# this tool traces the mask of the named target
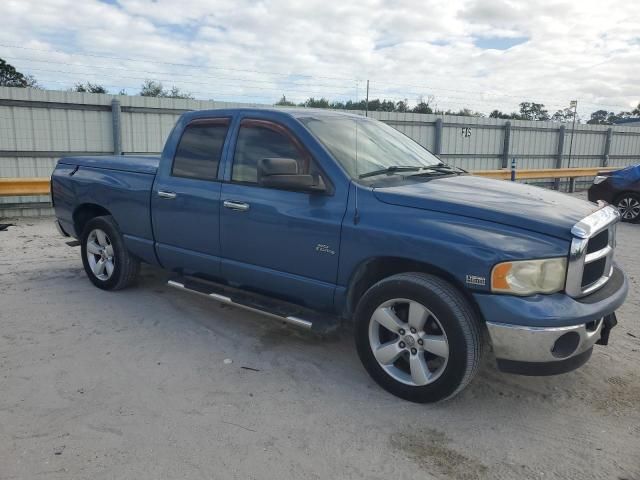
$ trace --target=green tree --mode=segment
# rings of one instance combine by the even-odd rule
[[[544,104],[532,102],[521,102],[519,106],[520,106],[520,115],[521,119],[525,120],[542,121],[549,120],[550,118],[548,111],[544,108]]]
[[[323,97],[319,99],[315,99],[314,97],[311,97],[305,101],[302,105],[302,106],[310,108],[321,108],[326,109],[330,108],[330,104],[328,100],[327,99]]]
[[[634,110],[632,112],[633,115],[640,116],[640,103],[638,103],[638,104]]]
[[[140,96],[170,98],[191,99],[195,98],[189,93],[180,91],[179,87],[172,86],[171,90],[166,90],[161,82],[157,82],[152,80],[146,80],[141,87]]]
[[[511,113],[505,113],[499,110],[495,109],[490,113],[489,118],[510,119],[518,119],[519,115],[515,112]]]
[[[565,109],[558,110],[553,114],[551,118],[553,121],[562,122],[568,122],[573,120],[574,112],[575,111],[570,108],[563,108]]]
[[[75,84],[71,91],[78,92],[96,93],[101,94],[107,94],[108,92],[106,88],[101,85],[88,82],[85,84],[79,82]]]
[[[430,106],[434,99],[434,95],[429,95],[426,99],[422,96],[418,97],[416,106],[411,109],[411,112],[416,113],[429,114],[433,113],[433,109]]]
[[[395,102],[388,100],[384,99],[380,104],[379,108],[377,109],[378,111],[391,112],[395,111]]]
[[[360,102],[355,102],[351,100],[348,100],[345,104],[345,109],[348,110],[360,110],[364,111],[366,108],[366,100],[358,101]]]
[[[395,107],[395,111],[400,112],[406,112],[410,111],[407,100],[403,100],[397,101]]]
[[[590,118],[586,123],[589,124],[610,124],[609,117],[614,115],[613,112],[609,112],[601,109],[591,113]]]
[[[418,104],[411,109],[411,112],[416,113],[429,114],[433,113],[433,109],[430,107],[428,103],[423,102],[419,102]]]
[[[448,110],[443,114],[457,116],[480,117],[484,117],[484,114],[480,112],[474,111],[468,108],[463,108],[457,111]]]
[[[0,58],[0,86],[15,87],[28,88],[26,87],[39,88],[37,81],[33,76],[24,74],[16,70],[11,64],[7,63],[4,59]]]
[[[164,93],[167,93],[163,96],[170,98],[189,99],[194,99],[194,97],[191,93],[183,92],[177,87],[176,86],[172,86],[172,88],[168,91]]]
[[[163,86],[160,82],[156,82],[151,80],[146,80],[143,84],[139,93],[141,96],[158,97],[164,96],[163,93],[164,91]]]

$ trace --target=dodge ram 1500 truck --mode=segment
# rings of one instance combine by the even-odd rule
[[[526,185],[477,177],[444,163],[420,145],[384,123],[356,115],[303,109],[229,109],[191,112],[182,115],[169,136],[160,158],[133,156],[72,157],[60,159],[52,176],[52,196],[60,232],[79,239],[83,264],[89,278],[99,289],[123,289],[135,279],[141,261],[172,271],[171,286],[265,314],[321,333],[335,328],[342,320],[353,319],[357,352],[370,376],[387,391],[414,402],[431,402],[450,397],[464,388],[476,373],[485,344],[490,343],[501,371],[531,375],[566,373],[588,361],[595,343],[605,344],[616,321],[615,312],[627,296],[628,280],[613,260],[618,211],[611,206],[586,202],[563,194]]]

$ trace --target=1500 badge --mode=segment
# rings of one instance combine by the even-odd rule
[[[335,251],[331,249],[328,245],[324,244],[317,244],[315,248],[316,251],[320,253],[326,253],[331,255],[335,255]]]

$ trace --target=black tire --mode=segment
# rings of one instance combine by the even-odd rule
[[[469,383],[476,373],[481,360],[484,344],[481,325],[478,317],[469,303],[459,291],[449,283],[436,276],[422,273],[403,273],[386,278],[375,284],[363,295],[358,304],[355,316],[355,338],[358,354],[366,370],[381,387],[400,398],[417,403],[432,403],[449,398],[457,394]],[[406,299],[418,302],[432,312],[440,324],[448,342],[448,358],[437,380],[425,385],[409,385],[394,378],[382,368],[374,356],[369,336],[371,317],[380,305],[393,299]]]
[[[134,282],[140,269],[140,261],[130,253],[125,246],[124,241],[116,223],[112,216],[101,216],[94,218],[87,222],[81,237],[81,255],[85,271],[91,282],[97,287],[104,290],[119,290],[125,288]],[[105,279],[98,278],[90,266],[89,259],[87,252],[90,234],[97,230],[102,230],[108,237],[109,243],[113,249],[113,270],[109,277]]]
[[[640,222],[640,211],[634,215],[629,218],[625,218],[623,210],[625,206],[623,202],[637,202],[637,204],[640,204],[640,195],[631,192],[627,192],[618,196],[615,201],[615,205],[621,213],[623,222],[636,223]]]

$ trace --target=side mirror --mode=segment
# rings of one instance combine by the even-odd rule
[[[321,192],[326,190],[321,177],[308,174],[302,174],[298,173],[298,161],[288,158],[266,158],[259,161],[258,168],[258,182],[261,186],[291,190]]]

